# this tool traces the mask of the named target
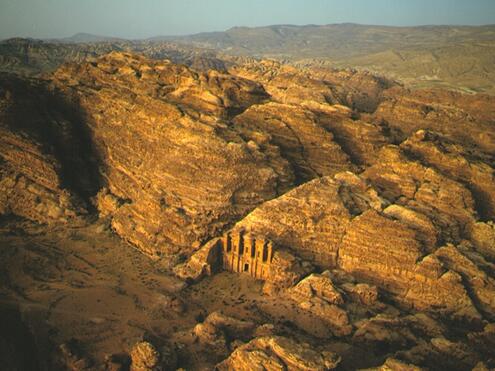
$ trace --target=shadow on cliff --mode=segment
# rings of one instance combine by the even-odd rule
[[[53,157],[55,165],[62,187],[81,198],[90,208],[90,198],[94,196],[102,186],[103,182],[99,169],[102,164],[101,158],[94,144],[90,128],[87,124],[88,117],[76,98],[67,96],[44,80],[22,78],[9,74],[0,74],[1,89],[10,101],[6,119],[2,124],[6,125],[8,129],[39,144],[43,153]]]
[[[1,366],[3,370],[29,370],[36,371],[41,369],[36,347],[36,342],[34,337],[27,326],[21,318],[21,314],[18,308],[0,304],[0,327],[3,331],[0,331],[0,354]]]

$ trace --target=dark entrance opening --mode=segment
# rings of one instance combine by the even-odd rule
[[[248,272],[249,270],[249,264],[244,264],[244,272]]]

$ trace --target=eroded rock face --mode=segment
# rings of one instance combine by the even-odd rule
[[[383,99],[384,92],[396,84],[388,80],[368,73],[351,70],[336,70],[301,66],[296,67],[281,64],[275,61],[264,60],[260,62],[248,62],[231,68],[230,72],[236,75],[262,82],[265,88],[276,102],[296,106],[313,112],[319,124],[333,135],[333,139],[351,159],[355,165],[370,164],[375,160],[377,150],[382,146],[391,142],[386,136],[382,127],[374,122],[369,122],[357,120],[361,113],[373,113]],[[318,145],[321,146],[322,140],[318,140]],[[324,172],[320,175],[331,175]],[[320,158],[316,163],[322,163]],[[326,133],[323,137],[330,136]],[[384,128],[389,131],[389,127]]]
[[[337,250],[346,228],[351,218],[351,213],[339,195],[340,185],[329,177],[316,179],[297,188],[274,200],[267,202],[252,212],[237,225],[241,227],[255,231],[298,253],[303,258],[325,266],[336,266]]]
[[[470,233],[471,239],[477,250],[482,254],[493,261],[495,258],[495,224],[491,222],[486,223],[480,222],[473,224],[470,228]]]
[[[299,73],[298,69],[291,66],[283,65],[277,61],[269,60],[264,60],[259,62],[251,61],[232,68],[229,71],[235,75],[262,82],[271,96],[278,102],[289,104],[317,104],[338,103],[338,97],[332,90],[331,86],[323,81],[312,78],[306,74]]]
[[[185,263],[178,266],[174,269],[176,275],[182,279],[196,281],[208,275],[215,273],[221,269],[221,247],[219,244],[219,238],[214,238],[208,242],[195,252],[191,256]]]
[[[214,351],[220,353],[228,352],[228,348],[232,340],[247,339],[251,338],[255,329],[255,324],[251,322],[241,320],[227,316],[219,312],[213,312],[206,318],[204,322],[197,324],[192,331],[199,341],[210,348]]]
[[[322,275],[312,274],[302,280],[289,290],[288,294],[291,299],[295,301],[302,310],[307,311],[320,318],[327,324],[332,332],[338,336],[345,336],[350,334],[352,330],[347,313],[347,312],[338,306],[344,304],[344,299],[339,291],[333,284],[330,278],[327,274],[323,273]]]
[[[277,248],[274,253],[273,256],[268,277],[263,286],[263,291],[268,294],[272,294],[284,289],[291,287],[313,269],[312,265],[295,256],[285,249]]]
[[[484,271],[487,267],[480,264],[476,264],[476,257],[470,257],[469,251],[459,248],[452,245],[448,245],[442,247],[435,251],[435,256],[447,267],[452,270],[457,272],[462,276],[464,283],[468,288],[472,296],[478,304],[479,309],[486,314],[491,319],[495,313],[495,299],[493,295],[495,288],[495,279]]]
[[[410,138],[401,144],[402,148],[420,159],[425,165],[433,167],[450,177],[464,184],[472,192],[478,212],[482,218],[495,219],[495,180],[494,169],[489,164],[491,160],[489,155],[485,156],[478,152],[478,157],[473,149],[447,139],[431,131],[420,130],[412,135]]]
[[[233,113],[266,99],[267,95],[259,84],[213,71],[206,73],[196,73],[183,66],[147,60],[142,57],[113,53],[94,62],[63,67],[54,74],[54,84],[79,101],[81,106],[87,113],[87,122],[104,164],[101,170],[109,191],[121,206],[112,212],[112,226],[118,234],[151,255],[175,250],[179,247],[187,249],[194,243],[214,234],[228,223],[249,211],[258,204],[277,195],[278,189],[285,189],[292,176],[286,162],[279,156],[256,146],[250,146],[236,131],[231,129],[223,120]]]
[[[370,165],[379,160],[378,154],[380,149],[384,146],[391,143],[393,140],[384,134],[384,129],[375,124],[360,120],[356,120],[349,115],[343,115],[339,112],[332,112],[317,110],[316,112],[323,126],[328,130],[333,133],[335,140],[349,156],[354,165]]]
[[[425,369],[416,366],[412,364],[409,364],[393,358],[387,358],[387,359],[384,364],[378,367],[374,368],[367,369],[367,371],[420,371]]]
[[[374,112],[380,101],[384,91],[395,84],[391,81],[366,72],[359,72],[355,70],[335,70],[320,68],[308,68],[302,67],[298,68],[280,63],[272,60],[264,60],[259,62],[248,62],[229,69],[233,74],[262,82],[270,94],[278,101],[284,103],[305,105],[315,107],[329,104],[341,104],[353,108],[360,112]]]
[[[326,130],[316,116],[310,111],[296,106],[273,103],[254,106],[235,118],[234,123],[237,129],[248,136],[254,138],[262,133],[269,134],[271,143],[278,147],[282,156],[291,164],[299,182],[307,181],[320,176],[332,175],[343,170],[351,169],[352,167],[348,157],[334,140],[332,133]]]
[[[307,344],[298,343],[288,338],[278,336],[276,337],[265,337],[257,338],[235,350],[229,358],[216,366],[220,370],[251,370],[255,369],[276,370],[330,370],[336,368],[340,362],[340,358],[334,353],[328,352],[318,352],[313,349]]]
[[[450,139],[461,143],[474,145],[478,150],[488,153],[493,153],[495,149],[495,136],[492,129],[494,113],[494,97],[482,94],[470,95],[443,90],[423,90],[409,91],[405,89],[395,87],[384,92],[383,99],[374,114],[375,119],[385,121],[389,126],[403,133],[406,137],[420,129],[429,129],[445,135]]]
[[[439,237],[441,230],[432,220],[435,215],[442,215],[437,210],[448,205],[437,202],[433,209],[431,201],[426,201],[428,192],[411,190],[411,195],[424,193],[423,205],[428,205],[419,210],[431,210],[432,217],[413,208],[419,203],[399,205],[395,204],[389,205],[362,179],[350,173],[342,173],[332,177],[321,178],[305,184],[286,194],[259,207],[237,225],[266,235],[274,242],[286,247],[298,255],[323,267],[330,268],[338,267],[360,279],[375,284],[395,297],[397,301],[420,310],[434,310],[478,321],[481,316],[469,293],[475,286],[463,281],[464,270],[477,265],[471,260],[462,263],[461,255],[454,255],[457,265],[440,258]],[[472,203],[469,192],[453,181],[419,167],[422,175],[426,170],[429,181],[424,184],[429,188],[433,187],[431,181],[438,179],[457,190],[456,194],[445,190],[445,197],[464,197]],[[475,211],[462,209],[463,201],[456,210],[452,203],[448,212],[454,222],[461,223],[470,218],[474,220]],[[419,165],[411,164],[409,171],[393,178],[401,186]],[[392,201],[397,201],[397,197],[381,192]],[[404,187],[398,194],[408,194],[408,188]],[[380,176],[386,176],[387,169],[381,168]],[[486,307],[492,305],[483,298]],[[412,186],[416,187],[416,181],[411,181]],[[481,287],[479,295],[484,296]]]
[[[44,82],[35,80],[28,81],[9,75],[0,75],[0,214],[13,214],[43,223],[67,223],[76,220],[86,212],[82,200],[95,193],[98,186],[98,180],[94,170],[95,160],[85,130],[80,127],[79,116],[74,111],[74,107]]]
[[[477,216],[474,200],[470,191],[461,184],[445,176],[433,169],[425,166],[409,158],[395,146],[386,146],[379,152],[380,162],[366,169],[362,175],[370,181],[383,197],[393,202],[410,208],[426,216],[440,229],[442,238],[446,241],[458,243],[461,239],[466,237],[468,226],[476,220]]]
[[[360,178],[351,173],[340,173],[333,177],[323,177],[304,184],[278,198],[268,202],[256,209],[240,222],[236,226],[265,235],[282,246],[294,251],[303,258],[314,262],[324,267],[335,267],[337,263],[337,252],[348,225],[354,216],[370,208],[381,208],[384,200]]]
[[[137,343],[133,348],[130,354],[131,358],[131,371],[157,371],[162,370],[161,364],[161,356],[160,354],[151,343],[143,341],[144,342]]]
[[[360,216],[355,218],[348,229],[339,252],[339,266],[357,277],[376,284],[397,295],[398,299],[406,302],[418,309],[436,308],[440,311],[454,312],[460,315],[475,319],[480,317],[463,285],[461,276],[454,271],[448,271],[435,256],[427,255],[415,236],[416,232],[399,221],[386,218],[375,211],[368,211]]]
[[[0,215],[13,214],[43,223],[73,223],[89,212],[88,225],[99,216],[98,232],[111,227],[117,235],[151,256],[168,255],[151,265],[161,267],[152,278],[140,270],[138,277],[153,294],[147,300],[138,293],[127,298],[143,313],[143,322],[126,324],[151,337],[167,337],[176,344],[173,352],[141,342],[131,352],[132,368],[144,370],[181,367],[189,369],[227,369],[322,370],[335,368],[356,369],[384,364],[377,369],[469,369],[477,365],[492,367],[495,311],[493,196],[493,111],[491,97],[412,91],[365,72],[305,68],[301,69],[271,61],[225,64],[213,59],[190,60],[201,72],[165,61],[154,61],[124,53],[114,53],[91,61],[63,66],[47,82],[1,76],[0,104]],[[63,257],[54,264],[39,255],[36,245],[28,254],[18,254],[62,277]],[[87,359],[67,352],[67,364],[88,367]],[[126,367],[119,357],[107,358],[107,367]],[[167,283],[170,267],[184,282]],[[101,263],[80,259],[91,273]],[[70,283],[70,292],[87,289],[80,282]],[[119,271],[116,295],[125,299]],[[90,323],[105,329],[105,319]],[[15,268],[22,272],[25,264],[21,258]],[[57,239],[57,245],[77,235]],[[57,297],[47,304],[56,306]]]

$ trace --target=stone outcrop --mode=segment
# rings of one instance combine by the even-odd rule
[[[392,358],[387,358],[384,364],[378,367],[366,369],[366,371],[420,371],[424,370],[423,368]]]
[[[351,173],[339,173],[334,178],[330,177],[318,178],[299,187],[274,200],[269,201],[262,205],[237,224],[237,227],[266,236],[279,245],[295,252],[301,257],[324,267],[335,267],[337,263],[337,252],[348,225],[353,217],[370,208],[381,208],[384,200],[379,197],[374,189],[370,188],[362,179]]]
[[[367,306],[372,306],[376,305],[379,301],[379,293],[377,287],[373,285],[362,283],[356,283],[358,284],[350,283],[345,283],[340,286],[346,293],[349,298],[354,301]]]
[[[219,370],[251,370],[255,369],[276,370],[330,370],[336,368],[340,362],[340,358],[335,353],[329,352],[319,352],[313,349],[307,344],[296,342],[288,338],[278,336],[276,337],[265,337],[257,338],[246,344],[238,348],[224,361],[215,367]]]
[[[83,351],[82,351],[80,342],[75,339],[72,339],[67,342],[60,345],[59,348],[61,355],[60,363],[63,368],[71,370],[90,370],[94,365],[92,361],[87,357],[85,356]]]
[[[357,342],[370,347],[375,347],[379,344],[390,348],[391,350],[411,347],[420,341],[413,331],[407,324],[407,320],[403,318],[399,318],[380,314],[374,317],[360,321],[355,324],[357,328],[353,335],[353,339]]]
[[[457,370],[474,369],[479,362],[479,355],[463,343],[452,341],[444,337],[435,337],[425,343],[416,345],[408,350],[397,352],[397,357],[404,360],[408,363],[412,363],[430,369],[446,369]]]
[[[327,267],[335,266],[337,259],[337,251],[346,228],[351,218],[351,212],[339,195],[340,185],[329,177],[315,179],[297,188],[276,199],[267,202],[252,212],[237,225],[248,231],[256,231],[259,235],[263,235],[280,245],[286,247],[305,259]]]
[[[248,143],[223,120],[253,104],[263,102],[268,96],[260,85],[251,81],[213,71],[206,73],[196,73],[186,67],[166,62],[151,61],[144,58],[120,53],[112,53],[93,62],[62,67],[54,74],[54,84],[79,103],[87,115],[86,121],[102,160],[101,174],[110,194],[117,198],[121,206],[111,213],[112,227],[119,235],[150,255],[173,252],[178,248],[187,249],[194,243],[214,234],[227,224],[240,217],[265,200],[274,197],[291,183],[291,173],[287,163],[268,146],[271,158],[267,160],[263,148]]]
[[[214,274],[223,268],[222,264],[223,260],[221,243],[220,238],[215,238],[206,243],[202,247],[192,254],[188,260],[184,263],[175,267],[174,271],[177,276],[183,279],[188,280],[197,281],[202,278]]]
[[[322,175],[331,175],[335,173],[328,170],[338,167],[343,168],[341,157],[336,150],[331,148],[332,142],[337,143],[356,165],[372,163],[375,159],[377,149],[390,142],[383,131],[389,130],[374,123],[357,120],[360,112],[373,112],[381,101],[384,91],[394,85],[392,82],[365,72],[350,70],[336,70],[301,66],[297,68],[274,61],[263,60],[259,62],[248,62],[231,68],[230,72],[236,75],[262,82],[265,88],[277,103],[270,106],[254,107],[239,119],[240,123],[247,123],[256,127],[272,125],[275,140],[283,139],[282,151],[287,153],[294,158],[300,157],[299,152],[289,151],[288,144],[293,150],[294,146],[288,139],[299,132],[302,144],[320,131],[320,139],[310,145],[306,153],[309,165]],[[335,157],[328,163],[323,162],[326,154]],[[292,135],[283,134],[288,129],[294,129]],[[304,164],[304,169],[308,172],[308,164]],[[331,139],[322,141],[321,137]],[[297,163],[303,163],[299,158]],[[292,111],[293,116],[288,115]]]
[[[493,323],[489,323],[480,331],[476,332],[472,332],[467,335],[468,340],[468,344],[472,347],[478,350],[478,352],[484,356],[484,358],[493,363],[493,348],[495,345],[495,326]]]
[[[381,101],[381,97],[384,91],[394,85],[394,83],[369,73],[349,69],[341,70],[318,68],[298,68],[271,60],[265,60],[258,62],[249,62],[232,67],[229,71],[234,74],[261,82],[277,102],[313,106],[318,105],[341,104],[361,112],[373,112]]]
[[[484,223],[482,222],[478,222],[471,225],[469,233],[472,241],[478,251],[489,259],[495,262],[495,224],[492,222]]]
[[[161,364],[161,355],[151,343],[144,341],[136,344],[133,348],[130,353],[131,360],[131,364],[130,371],[157,371],[162,370]]]
[[[256,327],[254,323],[233,318],[225,315],[220,312],[213,312],[207,316],[204,322],[198,324],[194,327],[193,332],[200,342],[217,349],[219,352],[226,350],[230,341],[237,340],[245,340],[251,338]]]
[[[303,258],[323,267],[332,268],[338,267],[363,281],[375,284],[394,296],[397,301],[421,310],[430,309],[471,319],[480,319],[480,314],[465,288],[460,270],[442,262],[436,254],[431,254],[437,249],[440,230],[429,217],[408,205],[388,205],[360,178],[347,172],[333,177],[321,178],[305,184],[288,193],[257,208],[237,225],[248,231],[252,230],[268,237],[278,245],[285,247]],[[433,172],[427,179],[440,179],[457,191],[455,195],[445,190],[445,197],[465,197],[472,202],[468,191],[452,181]],[[432,210],[432,215],[442,215],[437,210],[443,208],[447,209],[447,203],[436,202],[433,209],[426,190],[417,192],[411,190],[412,194],[424,192],[420,198],[425,206],[418,210]],[[458,215],[474,218],[474,211],[464,210],[462,200],[457,209],[452,205],[447,213],[457,220]],[[415,171],[413,166],[411,172],[395,178],[398,183]],[[409,194],[404,185],[399,194]],[[426,182],[425,187],[431,187],[431,182]],[[390,199],[394,200],[393,196],[386,194]],[[385,175],[387,170],[382,168]]]
[[[0,75],[0,192],[1,236],[6,242],[1,261],[16,263],[5,270],[8,296],[39,299],[50,310],[50,322],[73,320],[65,309],[76,291],[89,303],[105,304],[88,290],[113,299],[127,319],[127,307],[136,309],[124,324],[109,307],[106,318],[85,318],[74,326],[84,326],[82,338],[97,338],[98,349],[88,347],[91,357],[75,350],[71,341],[61,339],[62,367],[124,369],[147,370],[176,368],[234,370],[311,370],[376,368],[381,369],[468,369],[494,366],[495,270],[493,98],[432,91],[409,91],[395,83],[366,72],[309,67],[304,62],[288,64],[198,53],[174,54],[174,60],[185,60],[192,68],[164,60],[168,52],[153,44],[139,45],[156,60],[121,52],[63,66],[45,80]],[[119,339],[123,327],[131,339],[147,339],[161,345],[166,338],[174,347],[138,343],[129,354],[118,354],[111,339]],[[136,252],[111,250],[122,248],[113,233],[159,261],[140,261]],[[132,259],[137,274],[127,275],[126,259]],[[30,240],[22,243],[19,227],[25,228]],[[66,224],[45,227],[7,214],[46,224]],[[66,332],[49,331],[58,340]],[[37,284],[28,289],[23,276]],[[26,302],[27,313],[38,308]],[[65,277],[78,277],[64,286]],[[114,254],[117,260],[101,262]]]
[[[352,68],[342,69],[334,69],[314,67],[310,67],[305,69],[313,79],[324,81],[332,86],[333,90],[337,93],[340,103],[358,112],[374,112],[382,100],[385,92],[389,89],[398,85],[398,83],[387,78],[364,70],[360,71]]]
[[[329,112],[328,109],[324,111],[319,110],[315,111],[323,127],[329,131],[334,135],[334,140],[338,143],[354,164],[363,166],[372,164],[379,159],[378,155],[379,149],[385,145],[389,144],[393,141],[385,135],[386,130],[375,124],[353,118],[352,114],[342,115],[339,111],[335,112]]]
[[[326,130],[315,114],[308,110],[297,106],[275,103],[252,106],[242,114],[236,117],[234,121],[235,127],[249,138],[255,138],[260,132],[270,136],[268,141],[280,149],[280,153],[291,165],[299,183],[312,179],[319,176],[332,175],[343,170],[351,169],[352,165],[347,156],[335,141],[332,133]]]
[[[434,246],[436,246],[440,238],[440,233],[430,218],[418,211],[413,210],[407,207],[395,204],[392,204],[383,210],[384,214],[390,218],[398,220],[416,231],[416,238],[426,247],[431,249]]]
[[[323,104],[334,104],[339,103],[337,95],[332,91],[332,87],[324,82],[312,78],[306,74],[302,73],[295,67],[284,65],[279,62],[271,60],[264,60],[262,61],[249,61],[233,67],[229,70],[232,74],[253,80],[262,82],[270,95],[278,102],[288,104],[298,104],[303,105],[304,103]]]
[[[384,92],[382,101],[372,116],[377,121],[385,121],[389,127],[397,130],[404,135],[404,139],[419,130],[432,130],[444,135],[448,138],[464,145],[474,145],[480,152],[491,153],[495,152],[495,135],[492,128],[494,111],[494,97],[482,94],[470,95],[444,90],[418,90],[410,91],[396,86]]]
[[[408,226],[397,220],[392,220],[371,210],[355,218],[348,229],[340,247],[338,265],[355,276],[366,281],[374,283],[392,293],[401,301],[406,302],[418,309],[422,310],[430,308],[439,311],[454,312],[461,316],[474,319],[481,318],[463,285],[461,276],[456,271],[449,271],[436,256],[426,254],[416,236],[416,232]]]
[[[312,274],[302,280],[296,285],[289,290],[291,296],[297,300],[301,298],[307,299],[316,296],[325,300],[330,303],[338,305],[345,303],[341,293],[334,285],[329,275],[329,271],[322,274]]]
[[[84,130],[80,128],[77,115],[73,111],[73,107],[42,81],[28,81],[9,75],[0,75],[0,214],[15,214],[38,222],[51,224],[73,222],[86,212],[82,200],[95,193],[98,186],[98,180],[94,173],[95,163],[92,159],[92,153]]]
[[[431,131],[420,130],[412,135],[410,138],[401,144],[401,148],[418,158],[426,165],[437,169],[448,176],[464,184],[472,193],[476,203],[476,207],[481,217],[494,220],[495,216],[495,173],[493,167],[488,164],[491,163],[489,156],[480,158],[472,154],[473,150],[445,138]]]
[[[474,258],[470,259],[469,255],[469,251],[464,251],[452,245],[448,245],[442,247],[435,251],[435,255],[448,268],[459,273],[462,277],[464,283],[475,300],[479,308],[482,312],[486,313],[489,318],[494,318],[495,314],[495,298],[493,294],[495,291],[495,278],[492,272],[490,274],[491,267],[476,264]]]
[[[279,248],[275,251],[270,268],[270,273],[263,287],[263,291],[268,294],[273,294],[292,286],[307,274],[311,272],[314,268],[311,264],[295,256],[287,250]]]
[[[468,226],[477,219],[474,200],[470,191],[461,184],[422,164],[409,158],[397,146],[386,146],[379,152],[380,162],[366,169],[362,176],[370,181],[383,197],[393,202],[411,209],[428,217],[441,231],[441,238],[445,241],[456,243],[467,236]]]
[[[331,332],[337,336],[345,336],[350,334],[352,330],[347,313],[345,310],[340,307],[344,302],[342,295],[334,285],[328,275],[324,273],[322,274],[312,274],[302,280],[293,287],[288,290],[288,295],[292,300],[296,302],[298,306],[301,310],[309,312],[322,320],[330,328]]]

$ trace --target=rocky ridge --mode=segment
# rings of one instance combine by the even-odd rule
[[[130,351],[131,369],[154,369],[174,357],[197,370],[204,366],[240,370],[255,366],[277,369],[334,369],[424,367],[439,369],[445,364],[454,369],[471,369],[478,365],[494,366],[489,344],[493,342],[495,312],[493,147],[493,98],[484,95],[468,96],[438,91],[411,92],[397,84],[368,73],[292,67],[272,61],[251,61],[223,70],[198,71],[180,64],[116,52],[86,62],[65,64],[44,81],[2,74],[0,93],[0,211],[4,219],[23,218],[61,228],[77,228],[98,223],[108,226],[118,237],[155,259],[169,274],[173,271],[186,283],[166,300],[175,327],[183,315],[187,322],[166,336],[178,346],[167,351],[142,340]],[[248,233],[274,243],[275,249],[266,282],[255,282],[246,273],[222,273],[220,239],[227,232]],[[239,297],[230,310],[227,295],[214,285],[225,274],[228,280],[254,288],[248,303]],[[364,351],[359,361],[354,355]]]

